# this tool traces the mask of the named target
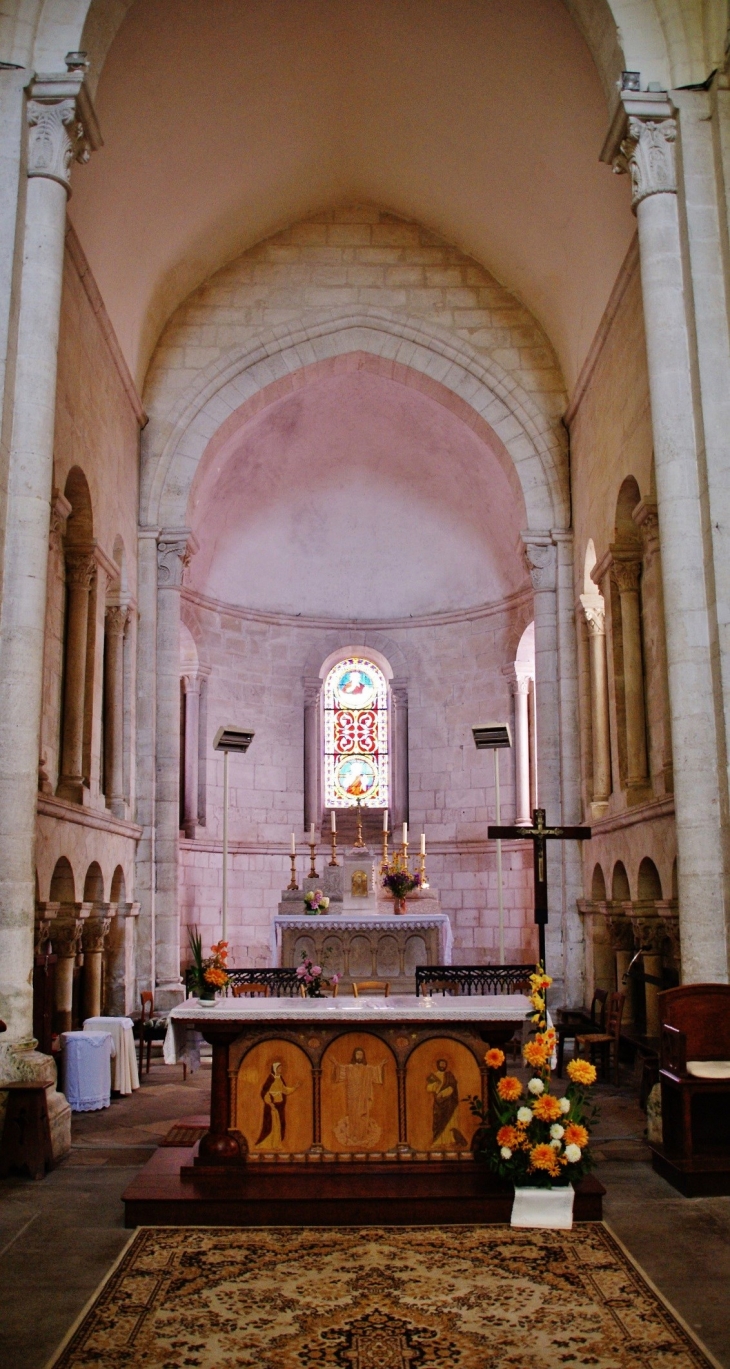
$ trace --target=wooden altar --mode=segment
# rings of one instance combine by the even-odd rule
[[[221,999],[213,1009],[201,1009],[194,999],[172,1010],[170,1030],[182,1050],[187,1031],[198,1029],[213,1048],[210,1126],[197,1147],[159,1150],[124,1194],[127,1225],[154,1223],[190,1224],[213,1222],[246,1225],[503,1221],[509,1218],[512,1191],[473,1159],[471,1145],[477,1125],[466,1100],[472,1094],[487,1098],[486,1048],[504,1044],[523,1023],[529,1002],[522,993],[456,998]],[[577,1205],[577,1219],[599,1220],[601,1186],[589,1179]]]

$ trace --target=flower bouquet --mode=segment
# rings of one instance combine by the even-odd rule
[[[407,860],[400,852],[396,852],[390,863],[384,862],[381,867],[381,876],[382,886],[388,889],[393,896],[395,905],[395,912],[401,914],[405,912],[405,896],[421,885],[421,875],[419,871],[411,873],[408,867]]]
[[[321,889],[307,891],[304,896],[304,900],[306,906],[305,910],[308,915],[325,914],[328,910],[330,902],[329,897],[325,896]]]
[[[534,974],[530,976],[533,1032],[523,1049],[523,1057],[534,1073],[525,1087],[517,1077],[506,1075],[498,1080],[491,1117],[478,1098],[469,1099],[472,1111],[483,1123],[475,1138],[475,1152],[499,1177],[511,1180],[517,1187],[549,1188],[574,1184],[593,1166],[589,1146],[589,1127],[596,1121],[597,1113],[586,1092],[596,1079],[596,1068],[586,1060],[574,1059],[567,1067],[570,1082],[561,1097],[551,1091],[551,1058],[554,1053],[556,1039],[554,1029],[548,1026],[545,993],[552,981],[539,964]],[[484,1061],[490,1070],[501,1069],[506,1058],[500,1049],[489,1049]]]
[[[211,946],[211,953],[209,957],[202,957],[202,937],[196,928],[189,928],[189,941],[193,962],[191,985],[197,992],[200,1002],[213,1002],[217,991],[226,987],[229,981],[227,966],[228,942],[222,941]]]
[[[304,995],[313,998],[320,998],[324,996],[322,992],[322,987],[333,987],[339,982],[340,974],[334,974],[328,978],[324,978],[324,970],[320,965],[313,963],[310,958],[303,954],[301,964],[297,967],[296,973],[300,986],[304,991]]]

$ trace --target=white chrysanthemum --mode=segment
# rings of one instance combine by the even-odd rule
[[[512,1152],[511,1148],[507,1146],[503,1146],[500,1153],[502,1158],[505,1160],[509,1160],[512,1156]]]
[[[533,1114],[531,1109],[527,1107],[521,1107],[517,1113],[517,1121],[527,1126],[533,1119]]]
[[[564,1134],[564,1127],[558,1123],[554,1123],[550,1128],[550,1135],[553,1140],[560,1140]]]
[[[534,1078],[529,1081],[527,1088],[528,1087],[529,1092],[536,1096],[540,1096],[544,1091],[544,1084],[540,1078]]]
[[[565,1114],[569,1113],[571,1104],[569,1098],[564,1097],[560,1099],[559,1098],[559,1102],[561,1113]]]
[[[569,1144],[565,1150],[565,1158],[571,1163],[576,1163],[580,1161],[581,1157],[581,1150],[576,1144]]]
[[[550,1141],[550,1146],[556,1151],[560,1151],[562,1142],[557,1138]]]

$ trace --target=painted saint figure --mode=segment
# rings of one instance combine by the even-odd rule
[[[287,1086],[281,1074],[281,1061],[273,1061],[260,1093],[263,1104],[263,1114],[260,1134],[256,1143],[257,1148],[265,1150],[278,1150],[282,1148],[285,1139],[286,1127],[286,1100],[300,1085]]]
[[[354,1050],[349,1064],[334,1064],[333,1082],[346,1084],[346,1113],[335,1125],[335,1135],[342,1145],[367,1149],[376,1146],[382,1129],[370,1115],[374,1094],[374,1085],[384,1085],[385,1060],[373,1066],[368,1064],[364,1050],[359,1047]]]
[[[453,1121],[459,1105],[458,1081],[451,1071],[447,1059],[441,1058],[436,1061],[436,1068],[428,1077],[426,1083],[427,1092],[433,1096],[433,1113],[432,1148],[467,1149],[467,1141]]]

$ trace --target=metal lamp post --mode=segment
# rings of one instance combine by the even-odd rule
[[[227,941],[228,863],[228,821],[229,799],[229,753],[246,753],[254,737],[254,732],[233,726],[221,726],[216,733],[213,744],[214,750],[223,752],[224,765],[223,840],[222,925],[221,941]]]
[[[472,732],[477,750],[493,749],[494,757],[496,820],[498,826],[501,822],[500,791],[500,781],[498,752],[502,749],[509,749],[512,745],[509,723],[490,723],[472,727]],[[497,839],[497,848],[498,900],[499,918],[499,965],[505,964],[503,890],[502,867],[502,848],[501,839]]]

